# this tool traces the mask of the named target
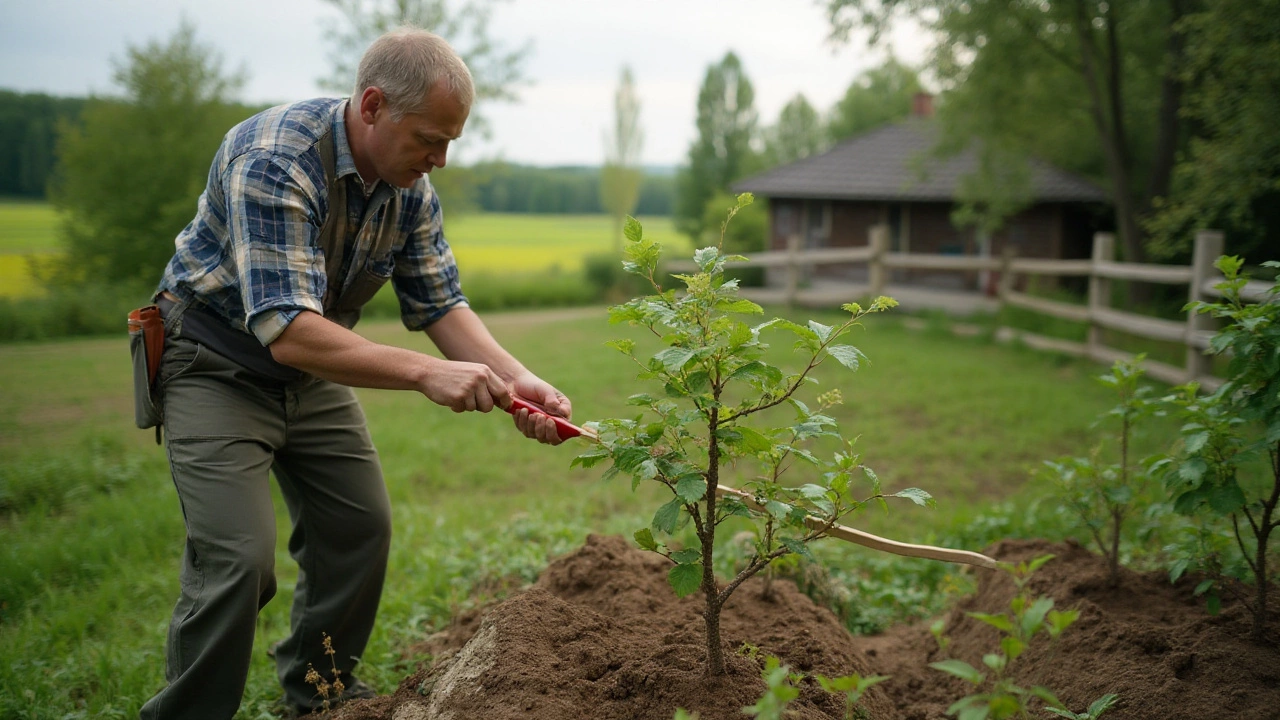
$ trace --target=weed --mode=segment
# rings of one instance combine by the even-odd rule
[[[776,656],[767,656],[762,674],[767,686],[766,691],[754,705],[742,709],[744,714],[764,720],[782,720],[787,706],[799,696],[800,692],[796,685],[803,678],[802,674],[792,673],[790,667],[784,664]]]
[[[326,633],[322,633],[324,653],[329,658],[331,666],[329,679],[326,678],[309,663],[307,672],[304,678],[307,683],[315,686],[317,695],[322,699],[322,711],[328,711],[331,707],[331,703],[340,702],[346,687],[341,679],[342,671],[336,667],[335,657],[336,653],[332,645],[332,638]]]
[[[1011,601],[1009,612],[995,614],[968,612],[968,616],[994,627],[1002,634],[999,651],[985,654],[982,661],[989,672],[984,672],[959,659],[951,659],[930,663],[930,667],[957,677],[982,691],[971,694],[952,704],[947,711],[947,715],[955,715],[961,720],[1003,720],[1011,718],[1030,718],[1029,712],[1037,699],[1049,708],[1066,709],[1063,703],[1047,688],[1040,686],[1025,688],[1015,682],[1011,672],[1013,666],[1040,634],[1047,634],[1052,641],[1079,618],[1078,610],[1059,611],[1054,609],[1054,599],[1044,596],[1033,598],[1027,587],[1031,575],[1054,556],[1047,555],[1015,565],[1003,563],[1000,568],[1012,576],[1018,591]],[[936,623],[931,629],[942,650],[947,646],[943,627]],[[1114,695],[1105,703],[1098,715],[1114,704]]]

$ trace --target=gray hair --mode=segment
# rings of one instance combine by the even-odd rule
[[[358,68],[356,85],[352,98],[352,103],[358,103],[363,92],[370,87],[380,88],[386,97],[391,119],[398,122],[405,114],[423,109],[424,98],[437,83],[443,82],[447,90],[463,105],[470,107],[474,98],[474,88],[471,75],[463,60],[443,38],[425,30],[408,26],[403,26],[385,33],[373,42],[364,54]]]

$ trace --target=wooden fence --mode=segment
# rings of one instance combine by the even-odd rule
[[[1119,262],[1115,261],[1115,239],[1112,233],[1096,233],[1091,260],[1068,260],[1017,258],[1009,249],[1000,257],[963,256],[888,252],[889,232],[886,225],[872,227],[866,247],[801,249],[799,235],[789,238],[787,250],[756,253],[737,266],[786,269],[780,300],[790,305],[796,305],[805,268],[830,264],[866,264],[868,282],[847,287],[847,298],[885,294],[889,269],[905,269],[999,273],[998,296],[1001,303],[1088,325],[1088,340],[1083,343],[1047,337],[1007,327],[998,328],[997,339],[1017,339],[1032,347],[1087,357],[1108,364],[1133,355],[1104,344],[1105,330],[1115,330],[1140,337],[1186,345],[1185,365],[1177,366],[1148,359],[1143,363],[1148,375],[1171,384],[1197,380],[1206,388],[1214,389],[1222,382],[1210,374],[1211,359],[1205,354],[1213,329],[1213,318],[1188,312],[1185,320],[1168,320],[1111,308],[1110,303],[1114,279],[1188,286],[1188,301],[1210,299],[1222,295],[1213,286],[1223,279],[1212,263],[1223,250],[1223,234],[1209,229],[1196,234],[1191,266]],[[1078,305],[1033,296],[1013,290],[1018,275],[1088,277],[1088,304]],[[1262,301],[1269,284],[1253,281],[1241,293],[1247,300]],[[681,272],[696,270],[692,262],[669,263],[668,269]]]

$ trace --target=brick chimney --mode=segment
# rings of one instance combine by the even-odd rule
[[[911,115],[914,117],[927,118],[932,117],[934,113],[933,104],[933,98],[932,94],[925,92],[918,92],[913,95]]]

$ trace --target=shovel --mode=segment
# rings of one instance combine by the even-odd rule
[[[997,570],[998,562],[992,558],[975,552],[899,542],[841,525],[834,525],[826,530],[826,534],[861,546],[897,555],[972,565]],[[551,417],[562,440],[579,437],[598,442],[598,435],[593,429],[576,426],[567,420],[551,413],[540,405],[512,395],[512,403],[506,411],[513,414],[521,409]],[[764,508],[747,492],[723,485],[716,485],[717,497],[733,496],[754,510],[764,512]],[[808,526],[815,529],[823,528],[827,524],[818,518],[809,516],[804,519]]]

